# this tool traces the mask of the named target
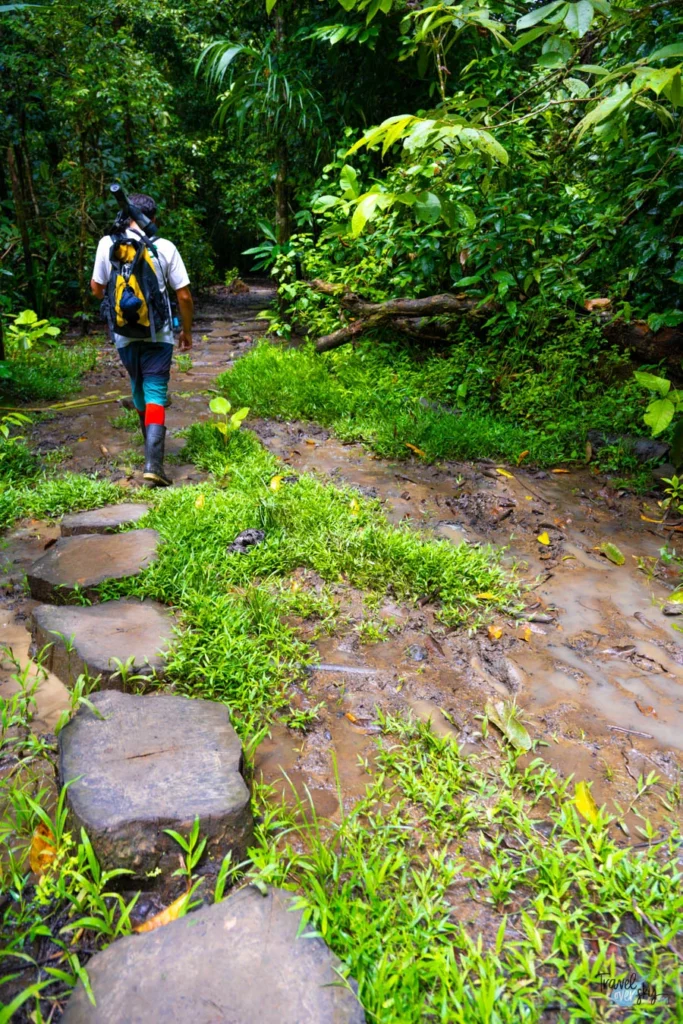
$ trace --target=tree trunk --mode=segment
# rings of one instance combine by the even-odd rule
[[[25,269],[27,277],[27,293],[30,304],[35,310],[36,304],[36,297],[34,269],[23,193],[14,146],[10,144],[7,149],[7,160],[10,176],[10,182],[16,217],[22,245]]]
[[[290,234],[289,201],[288,170],[288,151],[286,141],[282,135],[277,141],[276,152],[277,167],[275,185],[275,221],[277,244],[282,245],[289,241]]]
[[[289,204],[289,158],[288,147],[283,125],[279,124],[276,147],[275,212],[275,221],[277,244],[282,245],[288,241],[291,233],[290,227]],[[276,42],[276,52],[282,54],[286,45],[285,0],[281,0],[275,8],[274,15]]]
[[[4,343],[4,330],[2,320],[0,316],[0,361],[4,361],[6,358]]]

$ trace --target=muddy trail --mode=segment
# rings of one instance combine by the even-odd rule
[[[657,502],[618,492],[588,471],[540,472],[486,462],[427,465],[413,456],[398,464],[381,460],[359,444],[343,444],[315,424],[248,421],[249,428],[294,471],[314,473],[327,482],[348,484],[381,501],[388,519],[453,543],[495,544],[523,581],[523,611],[485,621],[474,632],[444,628],[428,593],[411,605],[386,600],[370,614],[361,594],[342,582],[331,588],[341,611],[330,634],[307,621],[293,621],[319,652],[320,661],[294,699],[304,707],[322,704],[317,723],[305,735],[278,724],[256,752],[256,771],[291,801],[290,780],[301,797],[308,791],[318,814],[333,818],[339,814],[337,772],[344,806],[350,806],[364,789],[368,779],[359,762],[374,755],[377,710],[411,712],[430,721],[437,732],[454,736],[469,753],[481,750],[480,716],[487,701],[516,698],[532,736],[544,743],[535,751],[563,775],[591,781],[597,802],[617,812],[632,836],[638,812],[657,824],[664,818],[658,795],[678,779],[683,757],[683,659],[676,606],[666,604],[679,573],[660,558],[662,547],[676,548],[676,533],[661,523]],[[209,416],[208,402],[215,378],[251,347],[267,325],[255,317],[274,294],[265,283],[254,283],[246,296],[208,300],[199,305],[191,369],[181,372],[174,363],[171,381],[172,406],[167,411],[169,470],[175,486],[201,481],[205,476],[182,458],[183,440],[173,433]],[[115,396],[127,394],[127,379],[113,349],[103,342],[97,368],[83,380],[82,401],[114,400],[48,415],[34,427],[33,440],[41,453],[67,447],[63,470],[100,474],[134,489],[141,483],[141,446],[136,435],[111,421],[122,413]],[[1,554],[0,640],[25,661],[31,639],[26,627],[32,606],[23,586],[25,569],[59,534],[56,526],[31,520],[7,533]],[[39,689],[37,730],[50,731],[67,702],[64,684],[50,676]],[[662,782],[638,798],[638,780],[654,770]],[[617,546],[626,561],[616,565],[601,550],[607,542]],[[10,665],[0,666],[0,696],[8,694]],[[300,569],[301,583],[315,589],[323,585],[313,574]],[[362,625],[369,620],[381,627],[375,637]]]

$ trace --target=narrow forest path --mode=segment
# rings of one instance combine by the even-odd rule
[[[683,748],[683,659],[676,606],[665,606],[678,572],[661,562],[660,548],[676,543],[657,519],[657,505],[615,491],[587,472],[536,472],[487,462],[429,465],[414,457],[400,464],[382,461],[358,444],[343,444],[315,424],[247,421],[268,449],[298,473],[315,473],[329,482],[344,482],[381,501],[388,518],[456,543],[492,544],[506,548],[506,559],[528,585],[524,611],[516,617],[502,615],[474,632],[444,628],[427,593],[411,605],[386,599],[375,612],[387,627],[371,644],[358,628],[364,617],[363,593],[341,582],[334,590],[342,611],[328,636],[305,620],[291,620],[319,651],[320,665],[311,669],[307,701],[320,707],[318,719],[304,735],[277,724],[256,751],[256,774],[291,800],[290,779],[300,796],[309,791],[318,815],[334,819],[339,815],[337,779],[347,808],[361,795],[368,780],[358,761],[373,758],[377,711],[411,711],[430,720],[437,733],[456,736],[466,751],[478,749],[477,719],[488,700],[515,698],[524,711],[531,734],[547,743],[536,752],[562,774],[592,782],[597,804],[628,806],[635,797],[639,777],[653,771],[671,782],[677,777]],[[174,486],[197,483],[206,476],[182,459],[183,440],[172,433],[209,416],[208,402],[214,378],[248,350],[266,325],[254,317],[273,298],[271,289],[259,284],[233,304],[203,303],[199,308],[191,371],[181,372],[174,366],[167,420]],[[130,489],[140,484],[138,441],[110,422],[120,411],[114,403],[64,411],[37,424],[33,437],[40,450],[69,447],[63,469],[102,474]],[[23,661],[30,650],[29,618],[37,604],[23,590],[24,573],[57,539],[60,527],[32,521],[10,531],[1,555],[0,639]],[[39,689],[36,729],[48,732],[69,702],[63,679],[50,674]],[[107,348],[81,391],[85,402],[126,383],[113,351]],[[646,793],[637,807],[657,828],[664,815],[655,792]],[[626,561],[617,565],[600,550],[606,542],[617,546]],[[0,693],[6,696],[10,668],[0,668]],[[632,824],[630,811],[622,818],[627,829]]]

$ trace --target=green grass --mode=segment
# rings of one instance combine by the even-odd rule
[[[464,756],[450,738],[438,738],[424,725],[396,718],[382,720],[383,733],[365,796],[336,828],[317,820],[311,807],[300,806],[297,816],[264,800],[252,875],[269,884],[295,888],[308,920],[342,959],[345,974],[356,979],[368,1019],[389,1024],[427,1021],[448,1024],[517,1024],[521,1021],[680,1020],[683,1010],[680,963],[667,945],[679,934],[682,902],[678,864],[680,792],[667,799],[671,816],[669,837],[637,852],[616,843],[613,821],[603,814],[594,826],[582,820],[573,806],[571,788],[540,757],[524,765],[516,754],[489,741],[483,757]],[[604,980],[633,972],[648,982],[658,994],[654,1006],[645,1003],[624,1016],[612,1014]]]
[[[52,477],[43,475],[31,481],[25,481],[17,485],[0,482],[0,530],[8,528],[18,519],[28,517],[39,519],[55,519],[69,512],[84,511],[122,500],[129,492],[109,481],[92,476],[69,473]]]
[[[587,338],[576,328],[534,346],[517,341],[485,348],[467,332],[442,353],[386,338],[362,341],[355,350],[350,345],[320,357],[310,346],[288,350],[265,340],[218,379],[218,385],[235,405],[248,405],[256,415],[314,421],[333,429],[341,439],[363,441],[384,457],[406,457],[412,444],[422,450],[428,460],[493,458],[514,462],[526,451],[526,464],[550,465],[584,458],[587,430],[594,428],[610,434],[645,434],[642,418],[644,400],[635,384],[626,358],[594,337]],[[610,454],[612,470],[633,471],[638,464],[626,446]]]
[[[97,364],[97,347],[90,341],[85,341],[72,346],[60,343],[50,347],[47,351],[32,350],[27,353],[9,358],[6,366],[10,377],[0,379],[0,404],[21,403],[36,403],[67,398],[78,388],[82,375]]]

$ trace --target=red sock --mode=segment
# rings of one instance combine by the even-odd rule
[[[164,425],[165,421],[165,410],[164,406],[151,403],[147,403],[145,411],[145,425],[148,426],[152,424]]]

